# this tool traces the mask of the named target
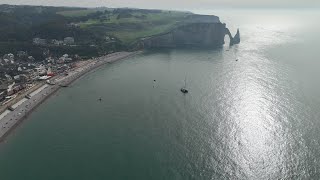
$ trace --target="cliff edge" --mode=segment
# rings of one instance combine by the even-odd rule
[[[228,35],[230,39],[230,45],[232,45],[240,43],[240,33],[238,28],[237,34],[233,37],[230,32],[228,28],[226,28],[226,24],[220,22],[219,17],[215,16],[203,15],[191,15],[182,22],[176,25],[176,27],[169,31],[165,33],[160,34],[148,37],[142,38],[139,43],[140,48],[161,48],[184,47],[203,47],[210,48],[221,47],[225,43],[224,39],[225,35]]]

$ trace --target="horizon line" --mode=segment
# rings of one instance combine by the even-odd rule
[[[242,10],[240,9],[247,10],[252,10],[256,9],[265,10],[315,10],[320,9],[320,7],[259,7],[261,6],[253,7],[217,7],[209,9],[207,8],[195,8],[197,9],[189,8],[162,8],[142,7],[131,7],[119,6],[115,7],[111,6],[92,6],[88,7],[84,6],[80,6],[58,5],[42,5],[18,4],[10,4],[4,3],[6,4],[0,4],[1,6],[3,5],[16,6],[26,6],[45,7],[56,7],[75,8],[85,8],[89,9],[100,8],[121,9],[141,9],[160,10],[164,10],[181,11],[200,10],[217,10],[221,9],[234,10]]]

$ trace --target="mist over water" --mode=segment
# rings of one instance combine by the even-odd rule
[[[232,47],[226,46],[216,50],[202,50],[198,49],[149,51],[135,57],[106,66],[80,79],[69,88],[62,90],[41,106],[8,137],[6,142],[0,145],[0,179],[18,180],[25,179],[205,179],[320,179],[320,157],[320,57],[319,52],[320,24],[315,21],[320,18],[320,13],[313,11],[254,11],[221,10],[217,11],[196,12],[218,15],[234,34],[239,27],[242,39],[241,44]],[[184,96],[179,90],[184,84],[185,76],[190,93]],[[103,102],[97,101],[102,96]]]

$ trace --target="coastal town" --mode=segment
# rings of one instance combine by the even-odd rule
[[[52,94],[61,88],[68,87],[73,81],[90,71],[95,69],[105,64],[111,63],[115,61],[120,60],[139,53],[140,52],[118,52],[87,60],[79,60],[70,57],[66,54],[58,59],[47,59],[46,61],[38,62],[29,62],[23,63],[12,54],[6,54],[1,62],[1,73],[5,75],[1,75],[1,90],[0,119],[0,140],[16,125],[17,125],[20,120],[24,118],[35,108]]]
[[[62,74],[67,75],[68,70],[75,68],[77,64],[81,61],[80,57],[76,55],[71,55],[65,54],[60,57],[56,58],[49,56],[41,61],[37,61],[25,51],[20,51],[16,54],[10,53],[3,55],[0,59],[0,106],[4,106],[8,104],[16,98],[20,94],[31,89],[44,82],[56,76]]]

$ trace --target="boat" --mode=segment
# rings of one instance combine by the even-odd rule
[[[188,92],[188,90],[184,88],[181,88],[180,91],[185,94],[189,93]]]
[[[185,80],[185,86],[179,90],[184,94],[187,94],[189,92],[186,87],[186,77]]]

